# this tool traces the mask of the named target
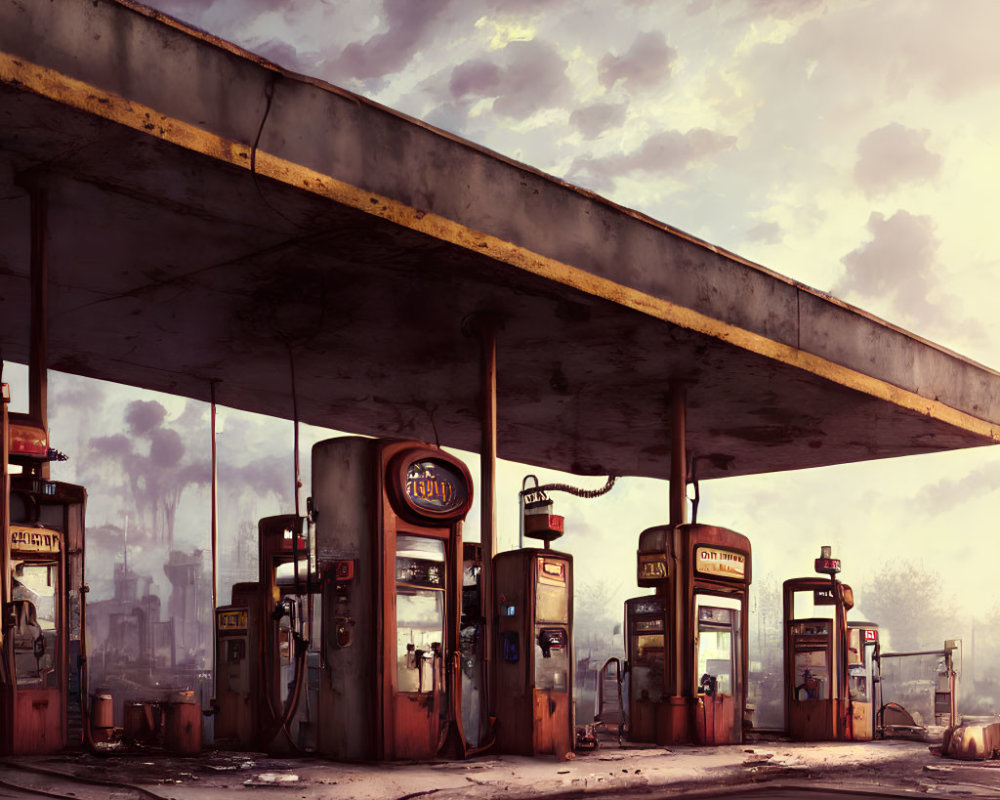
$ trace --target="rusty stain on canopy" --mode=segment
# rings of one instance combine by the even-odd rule
[[[583,474],[612,473],[667,478],[670,471],[669,381],[687,384],[687,443],[700,479],[786,470],[995,443],[1000,435],[1000,375],[861,311],[629,210],[328,84],[295,74],[141,6],[120,0],[26,3],[0,0],[0,346],[4,360],[27,361],[29,340],[29,189],[44,194],[48,209],[48,363],[59,370],[207,401],[213,380],[220,404],[290,418],[289,353],[295,358],[300,418],[307,423],[365,434],[412,437],[471,450],[479,447],[477,344],[467,333],[469,320],[482,313],[498,320],[499,456]]]

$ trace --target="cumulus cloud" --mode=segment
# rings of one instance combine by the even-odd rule
[[[871,213],[867,226],[872,238],[844,257],[845,274],[833,289],[834,293],[853,293],[865,298],[889,298],[896,312],[924,320],[934,319],[935,307],[929,298],[935,287],[933,276],[939,244],[931,217],[914,215],[900,209],[890,219],[878,212]]]
[[[941,156],[928,150],[926,144],[930,134],[928,130],[917,130],[905,127],[898,123],[892,123],[870,132],[859,141],[857,150],[858,154],[854,175],[859,186],[870,196],[890,191],[907,182],[918,182],[933,178],[939,174],[942,161]]]
[[[449,92],[453,100],[469,103],[482,98],[494,98],[492,108],[495,113],[515,119],[524,119],[541,109],[561,105],[571,94],[571,86],[566,74],[567,62],[550,43],[537,39],[529,41],[512,41],[498,53],[496,61],[478,58],[464,62],[450,71]]]
[[[133,435],[145,435],[157,428],[162,424],[166,416],[166,410],[162,404],[157,401],[146,401],[138,400],[131,403],[127,408],[125,418],[130,430]]]
[[[632,152],[601,157],[585,157],[577,159],[570,168],[569,175],[570,180],[584,179],[593,188],[602,189],[611,184],[616,176],[637,171],[659,174],[679,171],[688,165],[729,149],[735,145],[737,138],[702,128],[698,128],[685,132],[673,130],[657,133]]]
[[[624,123],[628,104],[604,103],[595,103],[587,106],[575,109],[570,116],[570,123],[582,133],[585,139],[592,139],[596,138],[607,129],[620,126]]]
[[[782,227],[777,222],[761,222],[747,231],[747,238],[751,241],[761,242],[765,244],[777,244],[781,241],[783,233]]]
[[[611,89],[621,80],[627,90],[642,90],[658,85],[664,78],[669,77],[672,62],[676,59],[677,51],[667,44],[664,35],[661,31],[652,31],[639,34],[627,52],[621,56],[610,54],[603,56],[598,65],[599,82],[607,89]]]
[[[387,29],[361,42],[353,42],[347,45],[336,58],[323,67],[334,79],[353,78],[361,80],[369,80],[398,72],[404,68],[426,41],[443,11],[448,7],[450,0],[423,0],[419,4],[408,0],[384,0],[383,9]]]

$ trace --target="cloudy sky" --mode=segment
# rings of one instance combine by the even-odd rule
[[[993,321],[1000,267],[1000,227],[994,221],[993,191],[1000,182],[1000,52],[994,37],[1000,6],[988,0],[953,2],[910,0],[381,0],[154,0],[153,6],[292,69],[350,90],[588,189],[851,303],[991,367],[1000,366],[1000,334]],[[992,609],[1000,546],[993,535],[1000,515],[1000,463],[997,450],[978,450],[704,484],[699,520],[737,529],[753,538],[757,578],[807,575],[821,544],[832,544],[865,609],[865,585],[879,572],[905,560],[941,576],[958,629]],[[667,485],[627,478],[605,498],[584,503],[555,498],[568,523],[564,547],[575,553],[580,584],[605,582],[617,603],[635,591],[634,550],[639,531],[667,518]],[[205,408],[56,376],[57,396],[91,391],[113,436],[132,402],[158,402],[165,412],[134,407],[148,449],[64,434],[109,458],[151,460],[156,441],[162,456],[167,428],[191,437],[184,456],[171,463],[176,473],[208,452]],[[220,441],[222,463],[247,470],[272,447],[291,449],[290,425],[229,413]],[[178,509],[178,543],[207,544],[204,485],[194,466]],[[62,477],[90,481],[92,525],[117,525],[143,487],[101,501],[101,475],[70,463]],[[253,503],[233,502],[222,511],[224,536],[244,523],[243,516],[289,510],[290,486],[259,490]],[[525,469],[505,464],[501,474],[500,543],[505,548],[516,544],[516,493]],[[63,431],[78,430],[71,407],[51,412]],[[327,434],[309,430],[309,442]]]

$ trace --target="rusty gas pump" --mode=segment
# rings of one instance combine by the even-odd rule
[[[649,528],[641,533],[637,555],[637,581],[640,587],[654,588],[655,594],[631,599],[625,603],[628,686],[629,740],[636,742],[718,744],[741,743],[746,704],[748,673],[748,591],[751,579],[751,547],[746,536],[721,528],[697,523]]]
[[[3,576],[6,601],[2,616],[3,640],[0,655],[4,664],[0,676],[0,750],[5,754],[34,754],[55,752],[70,744],[69,729],[78,730],[86,726],[84,648],[82,632],[84,536],[86,493],[82,487],[46,479],[48,461],[66,458],[49,447],[47,430],[25,415],[12,414],[3,434],[10,463],[20,466],[21,473],[10,476],[7,574]]]
[[[815,562],[815,572],[828,577],[809,577],[786,580],[783,585],[784,631],[784,673],[786,730],[793,740],[812,741],[871,740],[874,735],[878,693],[877,626],[871,623],[848,624],[847,614],[854,606],[853,590],[836,578],[841,568],[840,560],[832,557],[830,547],[824,546]]]
[[[313,491],[311,500],[322,611],[322,667],[319,674],[317,752],[341,760],[429,759],[446,750],[461,756],[467,747],[462,727],[460,622],[462,603],[464,554],[460,528],[472,501],[472,479],[464,463],[437,447],[418,442],[342,437],[317,443],[312,450]]]
[[[550,550],[550,543],[564,534],[564,517],[552,513],[553,504],[537,481],[529,489],[526,478],[521,495],[523,536],[544,541],[544,548],[523,548],[498,554],[494,559],[496,626],[496,660],[493,679],[496,696],[496,741],[499,752],[532,755],[549,754],[560,756],[573,750],[575,738],[573,707],[573,675],[574,665],[572,635],[573,593],[571,555]]]
[[[258,526],[258,582],[235,584],[230,604],[216,609],[215,740],[240,749],[305,750],[315,747],[315,697],[302,702],[307,685],[313,626],[309,613],[310,575],[310,543],[306,518],[288,514],[260,519]]]

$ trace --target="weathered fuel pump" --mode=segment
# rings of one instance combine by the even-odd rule
[[[878,689],[877,626],[869,623],[859,623],[852,628],[847,621],[847,612],[854,606],[853,589],[835,578],[840,569],[840,560],[832,558],[830,548],[825,545],[815,563],[815,570],[830,577],[809,577],[786,580],[783,585],[784,631],[784,673],[786,729],[791,739],[805,741],[870,740],[874,737],[875,711],[879,706]]]
[[[641,532],[637,557],[638,586],[655,588],[655,594],[628,600],[625,605],[629,724],[628,739],[638,742],[716,744],[741,742],[748,683],[748,613],[747,594],[751,579],[751,546],[746,536],[723,528],[698,524],[656,526]]]
[[[559,756],[572,751],[574,743],[572,614],[573,608],[572,556],[548,549],[549,542],[561,534],[561,517],[558,525],[525,531],[525,535],[545,540],[545,549],[525,548],[498,554],[494,560],[497,619],[497,657],[494,669],[494,690],[497,696],[496,741],[500,752],[530,755],[551,754]]]
[[[235,749],[257,749],[261,736],[261,675],[265,658],[262,650],[261,595],[259,582],[235,584],[232,588],[232,601],[230,605],[218,607],[215,613],[216,639],[215,700],[214,740]]]
[[[35,754],[55,752],[69,744],[69,728],[79,730],[86,722],[81,697],[84,678],[81,667],[85,655],[81,633],[86,491],[80,486],[47,480],[47,463],[64,457],[49,448],[47,429],[24,415],[11,415],[9,425],[4,424],[4,444],[11,463],[21,467],[21,473],[10,476],[9,515],[9,569],[3,577],[7,601],[2,614],[3,642],[0,652],[0,750],[5,754]],[[10,397],[4,384],[4,404]]]
[[[216,655],[215,740],[235,746],[263,749],[311,749],[314,745],[314,721],[307,712],[316,704],[300,703],[306,684],[306,673],[312,626],[309,617],[309,547],[305,532],[306,519],[290,515],[279,515],[258,521],[259,580],[254,583],[239,583],[232,588],[232,604],[216,608]]]
[[[852,706],[853,740],[871,740],[875,738],[878,730],[878,712],[882,705],[880,670],[881,666],[879,634],[878,625],[868,622],[848,621],[848,644],[847,653],[848,691]]]
[[[313,495],[316,555],[322,595],[322,667],[319,679],[317,752],[339,760],[431,759],[450,744],[460,755],[466,748],[461,724],[461,657],[459,640],[464,558],[460,528],[472,501],[472,478],[462,462],[437,447],[416,442],[341,437],[315,444],[312,456]]]
[[[555,514],[547,491],[563,491],[585,498],[600,497],[615,485],[613,476],[601,490],[583,490],[563,484],[538,485],[537,477],[526,477],[520,494],[522,536],[544,541],[544,548],[523,548],[498,554],[494,559],[496,638],[493,686],[496,698],[496,742],[499,752],[530,755],[550,754],[560,756],[573,751],[575,740],[574,704],[573,597],[572,555],[551,550],[550,543],[564,534],[564,517]]]

